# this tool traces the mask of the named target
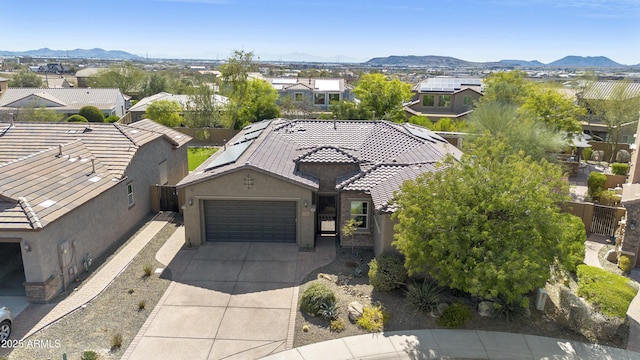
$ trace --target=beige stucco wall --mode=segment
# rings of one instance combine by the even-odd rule
[[[463,113],[472,109],[474,107],[464,106],[464,96],[471,96],[473,103],[483,96],[475,91],[468,89],[454,94],[446,93],[419,93],[414,95],[413,100],[419,100],[419,102],[410,107],[414,110],[422,113],[429,114],[455,115]],[[423,96],[435,96],[434,100],[436,105],[438,101],[438,97],[442,95],[451,95],[451,103],[449,107],[430,106],[430,107],[423,106]],[[431,120],[435,122],[439,120],[439,118],[432,118]]]
[[[396,222],[391,219],[391,214],[385,213],[377,213],[373,216],[375,231],[373,232],[374,236],[373,242],[374,252],[376,256],[377,256],[383,253],[393,252],[397,252],[397,249],[391,245],[391,244],[394,239],[394,226]]]
[[[337,229],[340,234],[340,245],[345,246],[366,247],[370,248],[374,246],[374,234],[377,230],[374,224],[374,215],[375,211],[373,205],[370,195],[360,191],[346,191],[340,193],[340,197],[339,201],[340,205],[339,220],[336,225]],[[369,223],[367,229],[358,229],[353,237],[344,237],[341,230],[345,223],[351,219],[351,201],[369,201]]]
[[[315,213],[311,205],[313,196],[313,190],[262,173],[251,169],[247,168],[184,187],[185,192],[184,215],[185,234],[187,243],[193,246],[199,246],[205,242],[204,211],[204,200],[285,200],[297,202],[297,244],[301,247],[314,247]],[[253,184],[249,189],[244,183],[248,175],[253,179]],[[303,206],[306,201],[307,207]]]

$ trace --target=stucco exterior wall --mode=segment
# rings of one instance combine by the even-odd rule
[[[391,219],[391,214],[385,213],[375,214],[373,218],[374,222],[375,231],[373,232],[374,236],[373,242],[374,252],[376,256],[377,256],[383,253],[397,252],[397,249],[391,245],[394,239],[394,225],[397,223]]]
[[[353,246],[358,247],[365,247],[370,248],[374,246],[374,234],[377,230],[374,224],[374,212],[372,200],[370,195],[360,191],[346,191],[341,193],[340,194],[340,208],[338,224],[336,224],[337,230],[340,235],[340,245],[347,247]],[[358,229],[353,237],[349,237],[343,236],[341,230],[345,223],[351,219],[351,202],[356,200],[369,202],[369,223],[366,229]]]
[[[475,91],[467,89],[454,94],[448,93],[419,93],[413,96],[413,100],[419,100],[419,102],[410,107],[414,110],[422,113],[429,114],[456,115],[472,110],[473,106],[468,106],[464,105],[464,96],[471,96],[473,102],[477,101],[482,96]],[[451,95],[451,102],[449,107],[438,107],[437,104],[439,95]],[[423,106],[423,96],[434,96],[434,106],[428,106],[430,107]],[[437,121],[439,119],[430,119],[433,121]]]
[[[251,169],[241,169],[231,173],[184,187],[185,194],[184,213],[185,234],[187,243],[193,246],[199,246],[205,242],[204,205],[204,200],[288,200],[297,202],[297,243],[299,247],[314,247],[315,213],[312,209],[313,190],[273,177]],[[245,185],[245,180],[248,175],[252,180],[252,186]],[[307,207],[303,206],[306,201]]]

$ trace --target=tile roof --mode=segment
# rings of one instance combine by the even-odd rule
[[[59,104],[58,108],[67,109],[79,109],[84,106],[91,105],[104,110],[106,109],[110,110],[118,103],[118,99],[124,99],[122,94],[119,89],[111,88],[8,88],[0,98],[0,108],[15,108],[17,103],[41,99]]]
[[[161,138],[178,148],[190,141],[189,137],[150,121],[143,121],[135,124],[137,126],[102,123],[44,123],[18,122],[14,124],[0,122],[0,229],[39,229],[75,208],[85,203],[118,183],[124,176],[126,170],[139,147],[155,139]],[[182,136],[176,139],[177,133]]]
[[[587,83],[584,92],[581,97],[585,99],[596,99],[605,100],[620,96],[626,99],[638,97],[640,96],[640,82],[628,82],[612,80],[605,80],[601,81],[596,81],[591,83]]]
[[[218,151],[198,168],[180,182],[177,187],[183,187],[217,177],[240,169],[249,168],[316,190],[319,186],[319,180],[296,171],[296,162],[337,163],[359,163],[361,172],[337,180],[336,189],[347,191],[351,190],[370,191],[376,208],[385,210],[389,199],[405,180],[412,179],[422,173],[435,170],[435,164],[449,153],[458,159],[462,153],[456,148],[422,127],[420,132],[414,126],[397,124],[384,121],[372,121],[346,120],[334,121],[312,120],[292,120],[276,119],[269,122],[252,141],[250,145],[235,160],[213,168],[206,168],[225,152]],[[246,138],[250,129],[246,128],[228,143],[235,144],[240,139]]]

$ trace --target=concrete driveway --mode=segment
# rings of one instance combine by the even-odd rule
[[[285,350],[288,342],[291,348],[297,302],[296,272],[299,255],[298,248],[295,244],[275,243],[207,243],[196,250],[184,249],[177,253],[167,270],[173,281],[128,349],[123,359],[147,359],[156,358],[179,359],[254,359]]]

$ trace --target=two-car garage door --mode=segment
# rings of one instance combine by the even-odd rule
[[[204,202],[205,218],[206,241],[257,242],[296,242],[296,201],[259,201],[237,200],[208,200]]]

